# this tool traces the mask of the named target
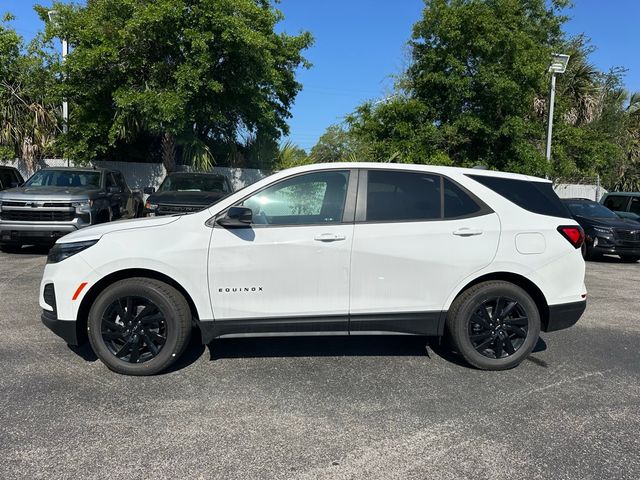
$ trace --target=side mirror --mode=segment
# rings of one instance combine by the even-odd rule
[[[108,187],[108,193],[114,194],[121,193],[122,193],[122,188],[117,186],[111,186],[113,187]]]
[[[250,208],[242,207],[230,207],[225,216],[224,216],[216,220],[218,224],[226,228],[249,228],[252,222],[252,211]]]
[[[146,187],[143,189],[143,193],[149,195],[150,195],[156,192],[154,187]]]

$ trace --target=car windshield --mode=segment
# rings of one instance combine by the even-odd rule
[[[565,201],[565,204],[569,209],[573,215],[589,218],[618,218],[616,214],[599,203],[586,201]]]
[[[161,192],[166,191],[191,191],[214,192],[227,192],[229,191],[223,177],[210,175],[169,175],[163,182],[157,190]]]
[[[25,184],[26,187],[42,187],[46,186],[57,187],[80,187],[78,188],[87,187],[100,188],[101,182],[101,172],[97,171],[54,170],[40,170],[33,175]]]

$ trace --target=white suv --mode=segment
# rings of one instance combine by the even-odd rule
[[[534,349],[540,330],[551,331],[573,326],[586,308],[585,265],[580,252],[584,234],[554,193],[549,181],[533,177],[489,171],[417,165],[338,163],[300,167],[280,172],[235,193],[200,213],[117,222],[84,229],[61,238],[50,252],[41,287],[42,321],[71,345],[88,338],[97,356],[111,369],[125,374],[146,375],[165,370],[184,351],[194,325],[198,327],[204,344],[223,336],[399,333],[430,336],[449,335],[457,352],[473,366],[484,369],[507,369],[520,363]]]

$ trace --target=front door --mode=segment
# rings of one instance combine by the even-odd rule
[[[236,205],[252,208],[253,222],[250,228],[227,229],[216,224],[211,239],[209,265],[209,285],[212,307],[216,322],[223,322],[232,329],[241,330],[243,325],[250,325],[253,332],[303,331],[347,331],[351,245],[353,238],[353,207],[347,199],[354,196],[346,194],[355,188],[355,177],[347,170],[330,170],[298,175],[282,180],[253,194]]]

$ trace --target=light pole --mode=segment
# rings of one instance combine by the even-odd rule
[[[65,135],[68,131],[68,103],[66,99],[67,98],[63,98],[62,106],[63,128],[63,132]],[[63,63],[64,63],[68,54],[68,43],[66,38],[61,38],[62,48],[62,53]],[[57,20],[58,12],[55,10],[49,10],[48,13],[49,20],[53,25],[57,25]],[[67,163],[69,163],[69,159],[67,159]],[[64,73],[63,78],[64,80]]]
[[[549,101],[547,139],[546,148],[546,159],[549,164],[551,161],[551,150],[552,134],[555,98],[556,82],[556,74],[563,74],[566,70],[570,56],[565,54],[560,54],[554,53],[552,56],[552,62],[548,71],[552,74],[551,79],[550,96]]]

